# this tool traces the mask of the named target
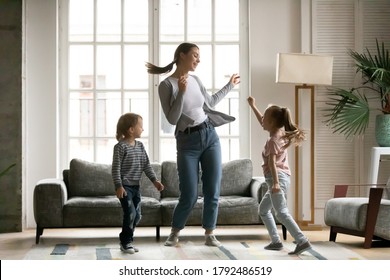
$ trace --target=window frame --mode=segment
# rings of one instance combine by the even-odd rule
[[[67,168],[71,159],[69,153],[69,144],[70,140],[69,129],[69,95],[70,89],[68,85],[68,63],[69,57],[68,24],[69,0],[59,0],[59,54],[58,58],[59,70],[59,81],[60,103],[58,108],[60,123],[59,134],[60,158],[59,160],[60,170]],[[240,144],[239,158],[246,158],[250,156],[249,145],[249,111],[246,100],[250,92],[249,67],[249,37],[248,30],[249,0],[239,1],[239,48],[240,54],[239,63],[241,80],[238,99],[239,106],[238,110],[240,114],[236,121],[239,121],[239,131],[238,135],[230,136],[228,138],[238,139]],[[150,75],[149,84],[149,133],[148,137],[149,147],[148,153],[151,161],[161,161],[160,156],[160,139],[167,136],[160,135],[160,120],[161,108],[158,93],[158,85],[161,79],[160,75]],[[149,0],[149,61],[156,63],[159,61],[159,22],[160,18],[158,13],[160,0]],[[95,141],[101,138],[96,135],[87,139],[92,139]],[[218,44],[213,38],[211,42],[213,46]],[[90,44],[96,49],[96,40]],[[96,20],[95,18],[94,27],[96,32]],[[212,0],[212,5],[215,5],[215,0]],[[221,140],[225,138],[225,136],[220,136]],[[122,40],[119,44],[125,45]],[[213,90],[219,90],[214,86]],[[125,90],[122,85],[121,91]],[[96,152],[94,157],[96,160]]]

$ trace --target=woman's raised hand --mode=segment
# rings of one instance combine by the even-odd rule
[[[233,74],[230,79],[230,82],[235,86],[240,83],[240,78],[239,74],[235,73],[237,74]]]

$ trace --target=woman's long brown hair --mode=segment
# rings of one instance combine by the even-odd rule
[[[174,55],[174,58],[172,62],[164,67],[160,67],[148,62],[145,65],[149,74],[163,74],[168,73],[173,69],[173,65],[177,64],[179,62],[180,54],[181,53],[187,54],[192,48],[200,48],[195,44],[186,42],[181,44],[176,48]]]

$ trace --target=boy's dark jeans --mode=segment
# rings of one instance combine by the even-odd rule
[[[129,243],[133,242],[133,238],[134,232],[136,226],[139,222],[141,218],[141,201],[140,186],[139,185],[135,186],[124,186],[127,195],[120,200],[123,211],[123,218],[122,231],[119,235],[120,240],[121,244],[125,246]]]

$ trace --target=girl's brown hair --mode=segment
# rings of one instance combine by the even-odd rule
[[[130,127],[135,127],[137,124],[139,119],[142,118],[140,115],[133,113],[126,113],[120,117],[117,124],[116,135],[116,139],[119,141],[127,138],[130,137],[129,131],[128,131]]]
[[[273,120],[276,127],[285,129],[285,135],[282,137],[287,140],[287,144],[285,145],[285,149],[293,143],[296,145],[300,145],[302,141],[304,141],[306,137],[306,133],[295,124],[292,119],[290,110],[285,107],[280,107],[275,105],[271,105],[265,110],[270,110],[270,115]]]
[[[181,53],[187,54],[192,48],[200,48],[195,44],[186,42],[181,44],[176,48],[174,55],[174,58],[172,62],[166,66],[164,67],[160,67],[148,62],[145,65],[149,74],[164,74],[169,72],[173,69],[173,65],[178,63],[179,62],[180,54]]]

